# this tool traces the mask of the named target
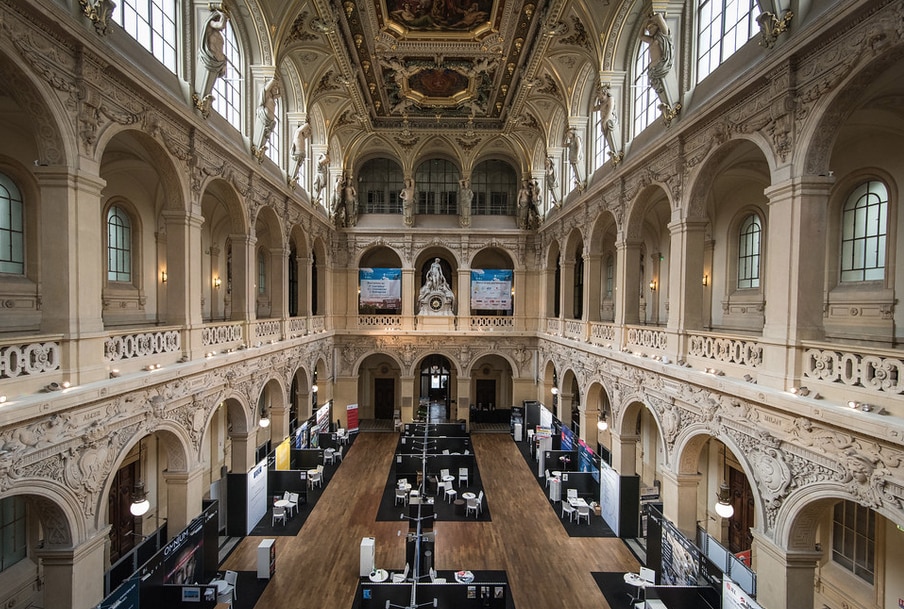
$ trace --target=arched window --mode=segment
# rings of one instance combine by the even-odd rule
[[[633,81],[634,93],[634,119],[633,132],[635,136],[655,121],[658,112],[659,100],[658,96],[650,84],[647,71],[650,64],[650,57],[647,44],[640,44],[634,65],[634,77]]]
[[[472,173],[471,187],[474,192],[472,215],[515,215],[517,180],[516,173],[508,163],[498,160],[487,160],[476,165]]]
[[[610,255],[606,258],[605,269],[605,298],[611,300],[613,296],[614,280],[614,257]]]
[[[738,289],[760,288],[761,237],[762,231],[759,215],[751,214],[744,219],[740,227],[738,239],[738,278],[737,285]]]
[[[700,0],[697,10],[697,83],[702,80],[739,49],[759,31],[757,21],[760,11],[757,0]]]
[[[833,516],[832,547],[832,560],[870,584],[874,583],[875,569],[876,519],[874,510],[845,499],[835,504]]]
[[[173,73],[177,73],[177,16],[178,12],[176,0],[123,0],[115,6],[113,18],[125,31],[136,40]]]
[[[266,253],[263,248],[258,249],[258,280],[257,285],[259,295],[265,295],[267,292],[267,266]]]
[[[575,259],[573,283],[573,319],[582,319],[583,313],[584,265],[584,260],[581,250],[575,251]]]
[[[106,222],[107,228],[107,281],[128,283],[132,282],[132,230],[131,219],[124,209],[117,205],[113,205],[108,209]]]
[[[888,202],[888,192],[885,184],[879,181],[868,181],[855,188],[848,197],[843,209],[842,218],[841,259],[841,282],[849,282],[883,280],[885,272]]]
[[[4,571],[27,557],[26,503],[22,497],[13,496],[0,500],[0,543],[3,550],[0,554],[0,572]]]
[[[457,167],[449,161],[441,159],[432,159],[421,164],[416,171],[415,180],[415,187],[417,191],[417,202],[416,213],[426,215],[458,215],[458,194],[460,173]]]
[[[288,263],[288,299],[289,315],[294,317],[299,315],[299,296],[298,291],[299,287],[298,266],[298,255],[296,246],[294,244],[291,246]]]
[[[402,206],[399,194],[404,186],[402,169],[398,163],[390,159],[384,158],[378,158],[367,161],[358,172],[359,178],[359,204],[362,208],[360,213],[371,214],[402,214]]]
[[[25,270],[24,265],[25,248],[24,237],[24,207],[21,192],[12,179],[0,172],[0,273],[23,275]]]
[[[222,31],[224,42],[223,50],[227,60],[226,72],[224,76],[217,79],[213,91],[213,108],[229,122],[235,128],[242,132],[241,91],[241,84],[244,72],[244,65],[237,39],[230,20]]]

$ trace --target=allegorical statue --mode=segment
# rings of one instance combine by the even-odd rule
[[[278,100],[280,96],[280,88],[278,79],[274,77],[269,79],[262,90],[259,104],[256,113],[255,137],[256,145],[252,145],[252,152],[260,162],[267,148],[269,139],[275,128],[277,123],[276,113]]]
[[[311,124],[307,121],[298,126],[293,136],[293,140],[290,155],[295,164],[288,181],[289,185],[293,187],[297,184],[298,176],[300,169],[306,158],[307,152],[307,141],[311,134]]]
[[[193,96],[194,105],[202,114],[206,118],[209,113],[212,94],[216,79],[226,75],[227,67],[227,60],[224,50],[225,43],[223,33],[228,24],[228,15],[222,6],[218,4],[211,4],[210,13],[205,23],[198,50],[198,66],[196,78],[195,92]]]
[[[442,270],[439,258],[435,258],[426,274],[424,283],[419,292],[418,302],[419,306],[418,315],[452,315],[454,302],[454,295],[447,282]]]

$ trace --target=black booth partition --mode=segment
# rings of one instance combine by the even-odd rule
[[[361,609],[385,609],[388,601],[392,607],[410,607],[413,593],[416,607],[432,607],[435,598],[438,607],[454,607],[458,609],[505,609],[509,592],[507,579],[504,572],[474,572],[475,580],[467,584],[455,582],[454,572],[441,572],[437,575],[448,580],[444,583],[433,583],[428,580],[417,584],[373,583],[364,578],[359,586],[358,599]]]

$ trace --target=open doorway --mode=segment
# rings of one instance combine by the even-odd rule
[[[449,420],[451,399],[449,387],[451,379],[449,360],[441,355],[431,355],[425,359],[421,365],[419,403],[426,408],[426,412],[417,414],[426,416],[429,412],[431,420],[440,417],[444,420]]]

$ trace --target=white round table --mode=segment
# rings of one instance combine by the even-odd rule
[[[385,582],[389,577],[389,572],[383,569],[376,569],[369,574],[369,580],[376,583]]]
[[[472,499],[476,499],[476,494],[475,494],[471,492],[464,492],[466,493],[462,493],[461,497],[466,500]]]
[[[276,501],[272,504],[276,507],[288,508],[287,507],[291,504],[288,500],[284,499],[280,499]]]

